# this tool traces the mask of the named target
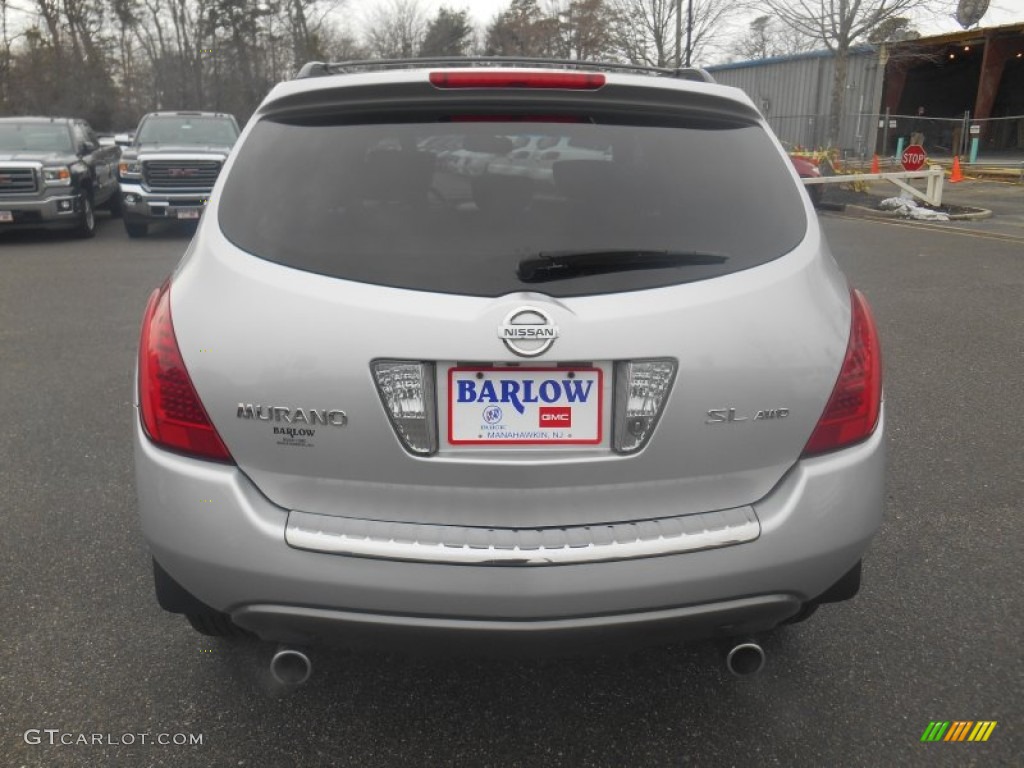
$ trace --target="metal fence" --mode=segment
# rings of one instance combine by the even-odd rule
[[[846,140],[839,150],[844,157],[869,157],[873,154],[888,156],[898,155],[912,143],[921,143],[929,154],[948,156],[958,155],[973,162],[987,154],[1018,155],[1024,161],[1024,114],[976,120],[967,113],[955,118],[861,112],[845,117],[840,133]],[[817,149],[823,147],[812,139],[826,135],[828,115],[769,115],[768,120],[779,139],[788,149]]]

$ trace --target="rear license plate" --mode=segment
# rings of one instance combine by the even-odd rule
[[[596,368],[453,368],[448,370],[448,442],[452,445],[595,445],[602,441],[603,370]]]
[[[201,209],[197,208],[182,208],[177,210],[177,218],[187,220],[195,220],[200,218]]]
[[[9,211],[0,211],[0,223],[10,223],[14,221],[13,212]]]

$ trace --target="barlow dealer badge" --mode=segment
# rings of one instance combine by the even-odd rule
[[[529,358],[536,357],[548,351],[560,333],[552,318],[544,311],[533,307],[521,307],[511,312],[498,328],[498,335],[510,351],[519,356]]]

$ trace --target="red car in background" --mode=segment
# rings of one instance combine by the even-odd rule
[[[816,178],[822,175],[818,165],[807,158],[800,156],[789,155],[790,159],[800,178]],[[822,201],[823,191],[823,185],[805,185],[813,204],[818,207]]]

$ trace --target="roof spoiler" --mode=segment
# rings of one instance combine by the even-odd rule
[[[707,83],[715,83],[714,78],[705,69],[694,67],[672,68],[655,67],[639,64],[561,59],[522,57],[491,56],[487,57],[440,57],[354,60],[337,62],[308,62],[297,72],[295,80],[337,74],[419,68],[440,66],[457,67],[522,67],[611,71],[654,75]]]

